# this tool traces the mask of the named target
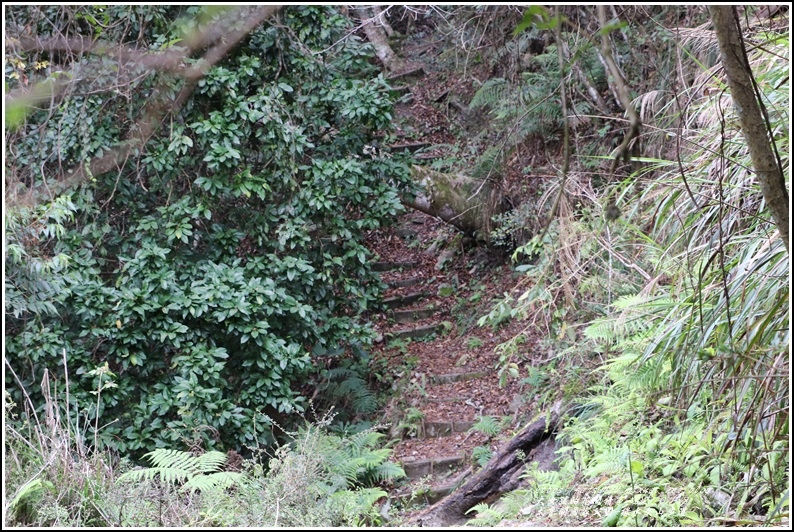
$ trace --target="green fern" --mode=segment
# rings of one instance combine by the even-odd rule
[[[493,106],[504,101],[509,93],[509,85],[506,79],[500,78],[491,78],[485,82],[475,94],[472,99],[469,105],[470,109],[475,109],[487,106]]]
[[[340,406],[350,408],[353,414],[367,414],[375,411],[378,405],[376,396],[365,379],[366,371],[366,359],[346,359],[340,362],[340,366],[326,370],[323,374],[327,381],[322,390],[328,395],[328,399],[336,405],[338,411]]]
[[[499,524],[506,516],[503,512],[485,503],[476,505],[466,512],[468,514],[473,513],[477,516],[467,521],[467,525],[474,526],[489,527],[493,527]]]
[[[377,488],[362,488],[354,490],[345,490],[334,493],[328,498],[327,505],[340,516],[341,525],[358,527],[380,525],[383,518],[377,510],[375,505],[378,500],[389,495],[384,490]],[[369,510],[364,513],[364,509]],[[355,516],[352,520],[350,516]]]
[[[405,473],[401,466],[387,461],[392,451],[387,448],[376,448],[384,435],[374,431],[364,431],[344,438],[333,435],[327,435],[323,438],[322,451],[326,458],[323,464],[332,478],[331,485],[339,487],[370,487],[376,484],[404,477]]]
[[[390,481],[396,479],[402,478],[406,476],[404,469],[400,465],[393,462],[383,462],[372,469],[369,474],[369,478],[376,483],[381,483]]]
[[[477,446],[472,449],[472,459],[481,467],[483,467],[489,462],[493,455],[493,453],[490,448],[482,446]]]
[[[659,309],[663,309],[671,305],[672,301],[669,297],[651,296],[640,294],[620,296],[611,306],[616,312],[611,313],[608,317],[593,320],[583,332],[586,338],[611,345],[640,344],[649,338],[654,321],[659,319]]]
[[[490,415],[484,415],[482,416],[478,416],[476,423],[472,426],[470,430],[479,432],[492,437],[498,435],[501,431],[503,427],[502,422],[495,417]]]
[[[195,456],[187,452],[168,449],[157,449],[144,455],[155,467],[130,471],[120,476],[117,482],[134,481],[152,481],[158,477],[162,483],[174,486],[181,484],[181,490],[191,492],[198,491],[203,492],[230,487],[241,480],[242,474],[235,472],[220,471],[228,457],[223,453],[216,451],[210,451],[199,456]]]
[[[369,387],[367,381],[354,371],[344,368],[338,368],[329,372],[329,375],[333,378],[338,378],[342,377],[333,389],[332,394],[339,399],[346,397],[351,401],[352,407],[355,413],[372,413],[377,407],[377,403],[376,396]]]

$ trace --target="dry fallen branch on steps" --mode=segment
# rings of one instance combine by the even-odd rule
[[[547,416],[527,426],[504,446],[499,452],[495,454],[485,467],[469,479],[466,483],[451,494],[426,510],[416,517],[413,524],[417,526],[450,526],[462,523],[467,519],[466,512],[479,503],[492,501],[502,494],[517,489],[520,477],[526,465],[526,461],[532,450],[553,434],[559,422],[559,404]]]

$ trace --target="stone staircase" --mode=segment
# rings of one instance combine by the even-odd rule
[[[430,253],[420,245],[408,246],[409,242],[417,238],[417,225],[436,223],[432,218],[416,213],[403,216],[390,238],[402,247],[400,257],[410,256],[412,260],[381,261],[374,264],[374,269],[380,273],[389,288],[383,302],[386,309],[380,330],[382,347],[401,340],[407,356],[417,352],[419,358],[430,349],[437,355],[443,350],[449,351],[448,360],[442,367],[430,367],[421,363],[412,371],[409,381],[414,384],[399,397],[402,407],[391,420],[390,437],[401,440],[395,447],[393,459],[400,462],[410,481],[391,495],[405,506],[432,504],[458,487],[472,470],[472,448],[490,443],[486,435],[471,431],[478,415],[483,414],[483,406],[477,404],[477,382],[485,380],[493,381],[497,378],[492,367],[470,371],[455,367],[461,348],[452,346],[458,338],[444,339],[453,334],[449,307],[454,295],[437,287],[454,285],[444,267],[439,267],[438,255],[448,254],[449,250],[434,250]],[[411,410],[418,419],[407,420],[407,410]],[[471,388],[468,393],[460,387]]]

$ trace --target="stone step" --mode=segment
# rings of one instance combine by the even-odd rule
[[[467,469],[450,475],[443,475],[442,478],[433,480],[428,487],[425,483],[422,490],[417,490],[415,485],[408,484],[391,493],[398,500],[402,503],[402,507],[406,508],[417,505],[432,505],[453,492],[463,484],[472,471],[471,467]]]
[[[429,505],[434,504],[452,493],[457,488],[459,483],[455,481],[448,481],[446,482],[435,486],[431,486],[419,496],[424,504]]]
[[[456,421],[423,421],[419,427],[416,427],[416,435],[413,439],[443,438],[457,434],[467,433],[473,426],[476,421],[470,420],[468,421],[462,420]]]
[[[403,142],[391,145],[390,147],[392,150],[399,151],[407,149],[412,153],[422,148],[430,147],[430,143],[426,142],[417,141],[415,142]]]
[[[383,272],[392,270],[407,269],[411,269],[416,267],[420,264],[416,262],[410,262],[406,261],[400,262],[378,261],[380,262],[372,262],[372,270],[376,272]]]
[[[434,308],[425,308],[423,309],[397,311],[399,310],[394,310],[390,313],[390,317],[397,323],[404,324],[430,317],[438,310]]]
[[[428,296],[427,292],[422,291],[404,295],[402,296],[396,296],[384,299],[383,304],[388,308],[393,309],[412,304]]]
[[[419,284],[424,281],[424,277],[418,276],[420,277],[416,277],[393,281],[386,284],[390,288],[397,288],[413,286]]]
[[[395,338],[407,338],[416,339],[440,333],[446,328],[441,324],[436,324],[434,325],[430,325],[409,329],[395,331],[386,335]]]
[[[391,92],[395,93],[395,95],[400,96],[407,94],[411,92],[411,87],[407,85],[403,85],[401,86],[394,86],[390,88]]]
[[[477,372],[466,372],[437,375],[430,375],[429,378],[430,382],[434,384],[446,384],[468,380],[472,380],[486,376],[489,372],[483,371]]]
[[[415,459],[417,460],[405,459],[401,464],[408,479],[417,479],[429,475],[440,475],[448,473],[453,469],[464,465],[465,461],[464,455],[455,455],[430,459]]]
[[[420,66],[410,66],[408,69],[402,72],[390,76],[386,79],[391,83],[402,80],[407,80],[424,76],[425,73],[423,68]]]

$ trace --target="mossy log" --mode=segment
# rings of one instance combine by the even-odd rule
[[[504,212],[506,204],[503,196],[492,184],[489,180],[479,180],[459,174],[442,173],[415,164],[412,168],[413,179],[421,186],[421,191],[415,198],[404,198],[403,203],[409,207],[439,218],[471,236],[487,241],[493,225],[492,216]]]

